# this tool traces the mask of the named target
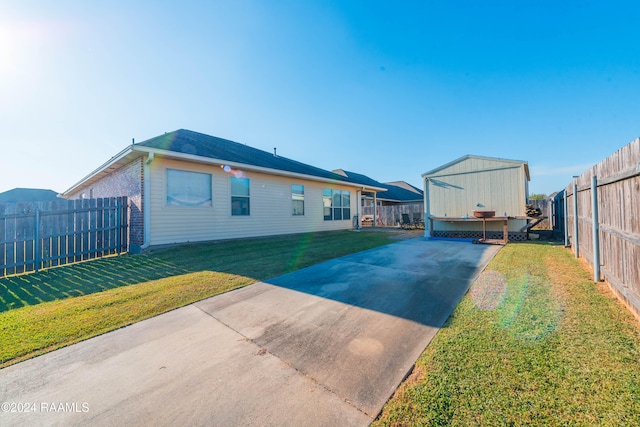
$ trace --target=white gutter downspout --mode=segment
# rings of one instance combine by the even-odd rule
[[[150,168],[149,166],[154,159],[154,153],[152,152],[147,155],[147,158],[144,163],[143,172],[143,243],[140,250],[144,250],[149,247],[150,243]]]

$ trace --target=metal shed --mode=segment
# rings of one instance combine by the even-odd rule
[[[526,206],[528,202],[528,183],[530,179],[528,164],[524,161],[512,160],[471,155],[467,155],[423,174],[425,215],[425,236],[443,237],[500,239],[506,243],[509,240],[525,240],[527,223]],[[496,214],[490,219],[476,218],[473,211],[492,211]]]

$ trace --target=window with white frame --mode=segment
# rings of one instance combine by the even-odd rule
[[[166,169],[166,202],[167,206],[200,207],[212,206],[212,175],[207,173],[196,172],[172,169]]]
[[[244,178],[230,177],[231,183],[231,214],[234,216],[246,216],[250,215],[250,182],[249,178]]]
[[[350,192],[345,190],[334,190],[325,188],[323,191],[323,210],[324,220],[350,220]]]
[[[304,215],[304,185],[293,184],[291,187],[292,201],[292,215]]]

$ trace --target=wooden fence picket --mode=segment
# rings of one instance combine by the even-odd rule
[[[126,197],[84,200],[67,200],[10,204],[0,204],[0,277],[34,271],[60,265],[126,252],[128,248],[128,205]]]
[[[637,139],[579,176],[574,182],[565,188],[568,204],[568,231],[571,245],[578,255],[593,264],[595,252],[599,254],[600,273],[620,299],[624,301],[636,315],[640,318],[640,139]],[[596,251],[594,245],[592,193],[590,182],[593,176],[597,177],[597,215],[599,243]],[[578,209],[577,219],[573,213],[576,200]],[[575,220],[578,225],[577,237],[574,229]],[[574,191],[573,183],[577,185],[577,195]]]

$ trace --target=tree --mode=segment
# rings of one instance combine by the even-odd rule
[[[539,194],[534,194],[529,196],[529,200],[544,200],[548,197],[546,194],[542,194],[543,193]]]

